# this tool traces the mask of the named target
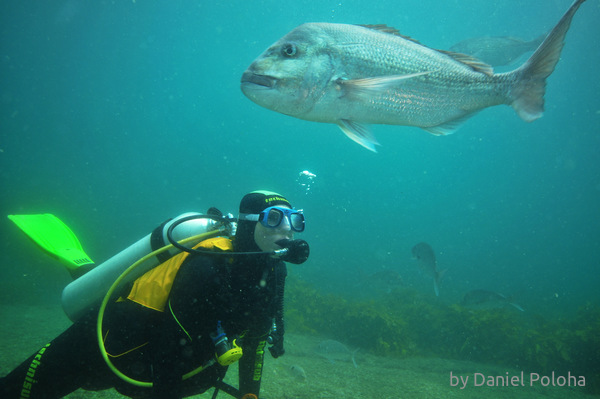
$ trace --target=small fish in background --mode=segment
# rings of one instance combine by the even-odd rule
[[[291,365],[288,369],[289,374],[296,380],[300,382],[305,382],[307,378],[305,370],[300,366],[295,364]]]
[[[532,40],[527,41],[517,37],[501,36],[488,36],[468,38],[457,43],[451,46],[449,50],[453,52],[466,54],[474,57],[493,67],[508,65],[516,61],[525,53],[535,51],[543,41],[548,34],[545,33]]]
[[[485,309],[503,308],[507,305],[510,305],[523,312],[524,310],[520,305],[513,301],[511,297],[507,297],[502,294],[486,290],[479,289],[477,290],[473,290],[466,293],[460,305],[466,307]]]
[[[349,357],[355,368],[358,368],[357,364],[355,360],[355,355],[359,348],[352,351],[342,343],[338,341],[334,340],[325,340],[320,342],[318,346],[316,351],[319,355],[333,363],[337,360],[348,360]]]
[[[434,290],[436,296],[439,296],[439,287],[441,279],[445,273],[447,269],[441,271],[437,271],[437,263],[434,251],[433,250],[430,245],[424,242],[422,242],[415,245],[412,249],[412,254],[414,258],[418,260],[420,268],[427,274],[433,278]]]

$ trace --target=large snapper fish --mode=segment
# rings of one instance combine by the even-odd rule
[[[511,105],[523,120],[530,122],[542,116],[546,81],[558,62],[571,21],[576,11],[585,0],[576,0],[530,58],[515,71],[495,74],[490,66],[468,55],[432,49],[399,34],[395,29],[382,25],[368,25],[364,26],[327,23],[308,23],[298,26],[270,47],[253,62],[244,73],[241,80],[241,89],[248,98],[266,108],[298,118],[312,121],[337,124],[348,137],[373,152],[378,143],[368,128],[367,124],[383,124],[416,126],[437,135],[453,133],[470,117],[484,108],[502,104]]]

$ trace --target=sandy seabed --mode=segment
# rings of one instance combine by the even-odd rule
[[[350,355],[338,354],[333,360],[320,355],[316,350],[321,338],[298,335],[292,333],[286,333],[286,355],[276,360],[267,353],[265,362],[261,398],[301,399],[332,398],[373,399],[396,398],[586,398],[600,397],[587,394],[579,387],[542,386],[539,382],[530,387],[528,377],[533,370],[525,372],[525,386],[474,386],[473,379],[475,374],[489,376],[520,376],[522,371],[470,362],[435,358],[415,358],[403,359],[375,356],[359,351],[355,355],[358,368],[352,362]],[[0,315],[2,322],[0,345],[0,374],[5,374],[69,326],[70,322],[59,307],[0,305]],[[80,390],[71,394],[67,398],[123,398],[114,390],[92,392]],[[451,386],[450,372],[455,376],[469,377],[466,387],[460,390],[462,384]],[[236,387],[237,371],[232,365],[225,380]],[[212,390],[194,398],[212,398]],[[225,399],[231,397],[222,392],[217,397]]]

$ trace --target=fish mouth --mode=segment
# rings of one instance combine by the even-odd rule
[[[263,88],[269,89],[273,88],[276,82],[277,78],[267,75],[262,75],[247,71],[243,73],[241,80],[241,84],[244,86],[254,85],[255,86],[260,86]]]

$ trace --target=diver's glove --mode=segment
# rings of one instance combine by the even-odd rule
[[[275,243],[283,249],[275,251],[279,258],[287,262],[298,264],[302,264],[308,259],[309,255],[309,246],[307,242],[299,239],[295,240],[283,239],[278,241]]]
[[[268,347],[268,349],[271,354],[273,358],[277,358],[283,355],[284,355],[285,351],[283,344],[283,337],[276,337],[278,338],[274,340],[273,345],[273,346]]]

